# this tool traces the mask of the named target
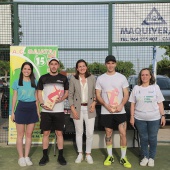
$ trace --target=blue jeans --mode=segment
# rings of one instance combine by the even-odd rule
[[[135,119],[135,124],[139,133],[140,141],[142,156],[147,158],[151,158],[154,159],[156,154],[157,142],[157,136],[160,125],[160,119],[158,120],[151,121],[147,121],[139,120]],[[149,148],[148,146],[149,144]]]

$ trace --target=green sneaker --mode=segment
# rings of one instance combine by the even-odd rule
[[[114,157],[112,156],[108,156],[104,162],[105,167],[106,166],[110,166],[112,162],[113,164],[114,161]]]
[[[132,167],[130,163],[127,159],[127,157],[123,158],[120,159],[120,164],[121,164],[126,168],[131,168]]]

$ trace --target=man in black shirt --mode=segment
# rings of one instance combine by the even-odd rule
[[[42,108],[41,117],[40,127],[43,132],[43,156],[40,161],[39,164],[41,166],[45,165],[49,160],[48,154],[49,138],[49,137],[51,130],[55,130],[55,131],[57,138],[57,142],[59,153],[58,158],[58,162],[62,165],[66,165],[67,162],[63,156],[63,144],[64,140],[63,139],[64,119],[64,100],[67,98],[68,94],[68,90],[69,86],[67,77],[59,73],[58,72],[58,68],[60,67],[59,60],[56,58],[52,58],[50,59],[49,60],[49,65],[50,73],[41,76],[38,82],[37,88],[38,90],[38,97],[40,104]]]

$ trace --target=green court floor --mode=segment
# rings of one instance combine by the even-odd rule
[[[90,165],[88,164],[84,161],[80,164],[75,164],[74,161],[77,155],[74,145],[69,143],[70,144],[65,144],[64,155],[68,163],[66,166],[60,166],[56,160],[58,156],[54,156],[54,146],[50,144],[49,150],[49,154],[50,162],[45,166],[39,166],[38,163],[42,155],[42,150],[41,146],[32,146],[30,156],[34,164],[33,166],[29,167],[19,167],[18,162],[17,164],[18,157],[15,145],[0,145],[0,170],[21,170],[19,169],[26,170],[112,170],[122,170],[126,169],[120,163],[119,165],[120,153],[120,149],[118,148],[113,150],[114,155],[115,159],[115,163],[110,166],[107,167],[103,165],[103,162],[106,156],[106,149],[93,149],[92,152],[92,156],[94,160],[94,164]],[[127,153],[129,161],[132,163],[132,170],[169,170],[170,168],[170,144],[159,144],[157,151],[157,155],[155,161],[155,166],[154,168],[148,167],[143,167],[139,166],[139,149],[137,148],[128,148]]]

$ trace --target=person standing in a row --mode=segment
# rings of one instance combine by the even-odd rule
[[[21,71],[20,73],[19,80],[14,81],[13,86],[12,84],[13,92],[12,105],[12,109],[11,120],[16,123],[17,137],[16,143],[19,156],[18,164],[23,167],[24,166],[29,165],[27,166],[33,165],[32,161],[30,160],[29,155],[32,139],[32,133],[36,122],[38,122],[39,118],[39,108],[37,99],[36,86],[37,83],[34,76],[33,70],[33,66],[32,64],[28,62],[24,62],[21,67]],[[23,153],[23,139],[25,133],[25,153]]]
[[[154,167],[154,160],[156,153],[157,143],[157,139],[158,131],[160,127],[160,125],[165,126],[166,121],[165,118],[164,108],[163,104],[164,98],[160,90],[159,85],[155,84],[155,80],[154,76],[148,68],[145,68],[140,71],[138,78],[138,85],[136,85],[133,89],[131,94],[129,100],[131,103],[131,115],[130,122],[133,127],[135,124],[139,133],[141,149],[142,154],[143,158],[140,163],[141,166],[145,166],[147,165],[151,167]]]
[[[105,64],[107,69],[107,72],[98,77],[96,84],[96,93],[97,99],[101,104],[102,105],[101,112],[101,124],[104,128],[105,126],[106,135],[105,140],[107,148],[108,155],[105,161],[104,160],[104,165],[108,166],[112,164],[114,162],[114,158],[112,152],[112,136],[114,125],[117,125],[118,127],[119,132],[120,136],[120,141],[121,155],[120,162],[123,166],[127,168],[131,168],[131,165],[127,158],[126,154],[127,146],[126,132],[127,126],[127,121],[126,112],[124,108],[124,106],[126,103],[129,97],[128,87],[129,85],[127,80],[125,76],[117,72],[116,71],[116,58],[112,55],[108,55],[105,60]]]
[[[88,72],[87,64],[86,61],[85,61],[81,59],[77,61],[76,66],[76,73],[75,75],[71,77],[70,81],[69,90],[69,96],[68,98],[71,109],[71,118],[73,118],[76,134],[76,141],[78,152],[79,153],[77,158],[74,163],[80,163],[83,159],[83,149],[82,151],[83,143],[83,133],[84,129],[83,126],[83,122],[85,122],[86,132],[86,155],[85,159],[89,164],[93,164],[93,159],[91,155],[91,151],[93,139],[94,126],[96,114],[95,106],[96,104],[95,87],[96,78]]]
[[[48,162],[49,162],[48,151],[49,141],[49,137],[51,130],[55,130],[55,133],[57,137],[57,142],[59,153],[58,158],[58,162],[62,165],[66,165],[67,163],[64,157],[63,156],[63,146],[64,138],[63,140],[64,120],[65,115],[64,110],[64,101],[68,96],[68,92],[69,86],[67,77],[57,72],[60,66],[59,61],[57,58],[50,58],[48,62],[50,72],[46,74],[41,76],[38,82],[37,88],[38,90],[38,97],[40,104],[42,108],[41,117],[40,128],[43,132],[43,156],[40,161],[38,165],[43,166]],[[50,106],[52,103],[53,107],[52,109]],[[47,105],[49,104],[47,103],[51,103],[51,104]]]

